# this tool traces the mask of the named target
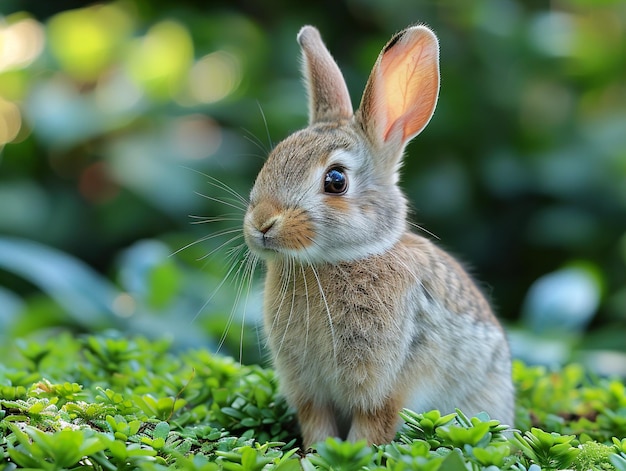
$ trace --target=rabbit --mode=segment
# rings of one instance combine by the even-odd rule
[[[305,448],[332,436],[351,441],[365,440],[372,445],[391,442],[401,424],[399,413],[404,407],[421,413],[435,408],[446,414],[458,408],[468,415],[485,411],[503,424],[512,425],[514,396],[510,354],[504,330],[494,316],[487,300],[458,262],[426,238],[411,232],[407,216],[407,201],[398,183],[404,149],[408,142],[423,130],[434,113],[439,91],[439,46],[437,36],[426,26],[416,24],[398,33],[385,45],[373,67],[358,110],[354,112],[344,78],[315,27],[305,25],[296,36],[302,50],[309,105],[309,126],[292,134],[274,147],[256,178],[243,221],[244,238],[251,253],[266,263],[263,324],[281,393],[296,412]]]

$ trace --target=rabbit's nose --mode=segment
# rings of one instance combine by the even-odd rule
[[[250,213],[252,225],[253,225],[254,229],[264,236],[274,227],[275,229],[280,218],[280,210],[277,204],[272,201],[267,200],[263,200],[253,207]]]
[[[258,229],[261,233],[265,235],[276,223],[279,219],[278,216],[274,216],[264,222]]]

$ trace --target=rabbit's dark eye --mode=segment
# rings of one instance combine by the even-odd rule
[[[347,177],[343,168],[339,167],[331,167],[327,172],[325,176],[324,183],[324,191],[327,193],[340,195],[346,193],[348,186],[348,182]]]

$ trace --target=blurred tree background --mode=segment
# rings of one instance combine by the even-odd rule
[[[441,43],[442,83],[439,106],[429,126],[409,147],[402,181],[414,209],[413,220],[437,236],[441,245],[469,263],[510,332],[514,354],[529,361],[551,362],[582,361],[601,372],[626,372],[626,2],[619,0],[480,0],[408,1],[394,0],[253,1],[123,0],[112,2],[1,0],[0,17],[0,357],[2,340],[15,336],[52,335],[60,329],[87,332],[112,328],[151,336],[170,335],[178,346],[207,344],[251,363],[263,359],[259,332],[261,269],[250,287],[240,281],[249,275],[237,270],[238,228],[243,211],[231,194],[212,180],[217,178],[245,197],[271,145],[307,123],[306,99],[299,72],[299,52],[295,38],[302,24],[316,24],[342,69],[356,105],[378,52],[393,33],[411,23],[426,22],[437,32]]]

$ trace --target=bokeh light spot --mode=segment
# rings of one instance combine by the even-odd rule
[[[179,150],[178,157],[182,159],[193,160],[199,160],[210,156],[216,153],[222,141],[222,136],[221,129],[217,123],[208,117],[201,115],[190,115],[178,119],[174,125],[174,130],[175,148]]]
[[[127,318],[132,316],[136,311],[137,305],[135,300],[130,294],[126,293],[121,293],[114,299],[113,304],[113,310],[116,315],[123,318]]]
[[[531,36],[531,40],[538,50],[549,56],[558,57],[568,57],[573,53],[574,39],[574,19],[571,14],[560,12],[545,12],[536,16],[536,17],[530,28]]]
[[[49,38],[51,50],[63,69],[78,80],[93,81],[112,63],[119,48],[123,46],[130,34],[132,27],[132,23],[126,12],[116,4],[101,6],[96,6],[64,12],[53,17],[49,23]]]
[[[44,43],[44,32],[41,24],[35,20],[30,18],[25,18],[9,25],[0,25],[0,72],[13,69],[23,68],[29,65],[39,56],[43,49]]]
[[[175,95],[181,88],[185,75],[189,72],[193,59],[193,44],[189,33],[183,25],[173,21],[164,21],[153,26],[144,37],[138,40],[131,49],[127,62],[130,77],[152,98],[168,99]]]
[[[14,140],[17,136],[20,130],[22,123],[21,114],[18,106],[14,103],[0,98],[0,146],[4,145]]]
[[[594,265],[587,263],[579,263],[544,275],[535,281],[528,291],[523,310],[523,317],[529,328],[535,333],[552,332],[580,332],[584,330],[593,317],[599,305],[601,294],[601,281]]]
[[[241,81],[241,67],[236,57],[224,51],[217,51],[201,58],[192,68],[189,79],[189,92],[193,99],[200,103],[212,103],[223,99],[236,90]]]
[[[94,98],[97,105],[100,110],[106,113],[115,114],[123,114],[129,112],[139,104],[143,95],[141,89],[128,76],[123,70],[116,70],[111,73],[104,76],[99,80],[94,92]]]

